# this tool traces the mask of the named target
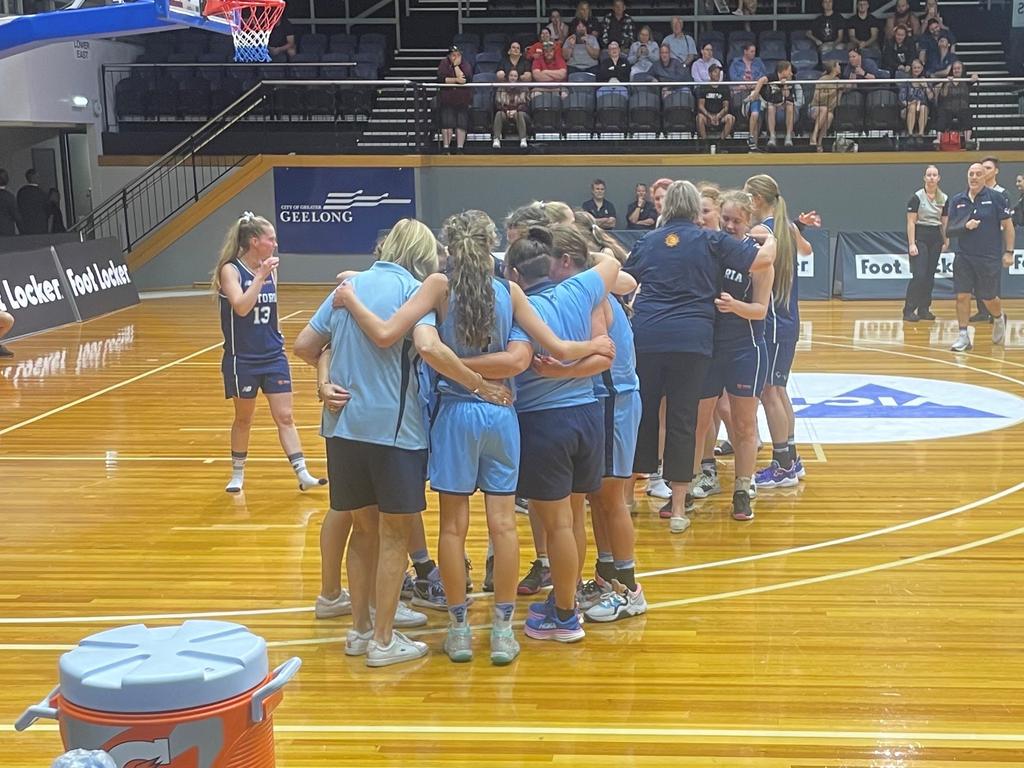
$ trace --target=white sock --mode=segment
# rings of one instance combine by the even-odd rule
[[[303,453],[299,452],[288,456],[291,465],[299,481],[300,490],[305,491],[315,487],[323,486],[327,483],[327,479],[319,479],[312,476],[307,469]]]
[[[537,559],[540,561],[543,567],[550,567],[549,557],[545,554],[546,555],[538,555]]]
[[[242,490],[244,481],[244,468],[247,456],[247,452],[238,452],[232,451],[232,473],[231,478],[225,489],[228,493],[237,493]]]

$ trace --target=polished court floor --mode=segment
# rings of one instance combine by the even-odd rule
[[[315,621],[311,608],[319,586],[318,534],[327,493],[299,494],[264,404],[257,413],[244,496],[227,496],[229,404],[222,399],[216,310],[209,297],[152,299],[121,313],[10,344],[18,356],[0,368],[0,766],[45,766],[61,749],[55,725],[43,722],[18,735],[9,724],[55,685],[60,652],[91,632],[138,621],[166,625],[194,615],[236,620],[268,638],[273,664],[297,654],[305,662],[276,716],[280,766],[698,766],[839,768],[1024,765],[1024,354],[1024,325],[1012,321],[1007,347],[993,349],[984,326],[970,355],[947,351],[955,333],[951,302],[938,302],[939,323],[901,324],[896,303],[805,303],[796,381],[807,478],[798,488],[761,493],[751,524],[731,521],[727,492],[700,504],[690,532],[672,537],[653,502],[637,498],[638,566],[652,610],[644,617],[588,629],[585,641],[568,647],[523,639],[523,656],[508,669],[488,664],[485,630],[477,632],[477,660],[456,667],[439,650],[446,616],[435,612],[427,629],[411,632],[432,645],[429,659],[373,672],[341,652],[348,620]],[[294,362],[297,421],[313,468],[324,467],[313,371]],[[317,304],[321,290],[283,287],[282,314],[289,344]],[[484,530],[480,517],[471,526],[470,549],[477,585],[483,580]],[[482,596],[470,611],[474,624],[487,624],[491,600]],[[531,556],[528,521],[520,517],[524,570]],[[436,503],[425,516],[431,540],[436,532]],[[732,465],[722,462],[722,483],[731,487]]]

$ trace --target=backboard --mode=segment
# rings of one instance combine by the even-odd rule
[[[169,21],[224,34],[230,35],[231,31],[228,22],[222,18],[216,17],[203,18],[200,12],[200,0],[155,0],[158,14],[163,18]]]

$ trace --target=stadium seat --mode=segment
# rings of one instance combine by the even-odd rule
[[[359,40],[359,50],[361,51],[365,49],[376,48],[384,51],[388,51],[388,39],[386,35],[381,33],[368,32],[360,35]]]
[[[852,132],[859,133],[864,130],[865,110],[865,99],[864,94],[858,91],[852,90],[843,94],[835,111],[834,128],[836,132]]]
[[[880,88],[870,91],[867,95],[865,101],[865,121],[864,126],[866,131],[881,131],[900,132],[906,126],[901,116],[901,108],[896,91],[889,88]]]
[[[788,44],[788,36],[786,32],[779,30],[764,30],[758,36],[758,41],[759,49],[763,49],[767,45],[771,43],[780,43],[785,50]]]
[[[323,55],[321,59],[320,75],[322,79],[331,80],[343,80],[355,75],[355,67],[339,66],[328,66],[328,64],[354,63],[355,59],[355,53],[334,52],[330,52]]]
[[[683,88],[671,92],[662,98],[662,126],[665,133],[679,133],[683,132],[692,133],[695,128],[695,100],[693,94],[689,89]]]
[[[143,117],[146,113],[145,97],[151,83],[143,77],[134,74],[121,80],[116,84],[114,92],[115,113],[118,119]]]
[[[597,94],[596,103],[596,110],[595,129],[598,134],[626,134],[629,129],[628,117],[629,113],[629,99],[625,88],[601,88]]]
[[[287,69],[287,77],[298,80],[308,80],[317,79],[320,75],[319,68],[314,66],[294,66]],[[308,52],[300,52],[293,57],[292,64],[311,64],[318,63],[322,54],[316,54]]]
[[[181,82],[180,95],[180,114],[186,117],[197,117],[205,120],[210,116],[211,102],[211,86],[209,81],[199,75]]]
[[[372,52],[360,52],[355,55],[354,60],[356,64],[354,75],[355,79],[365,79],[372,80],[379,78],[380,66],[379,59],[376,53]]]
[[[508,36],[503,33],[486,33],[483,37],[483,51],[494,51],[503,54],[507,51],[509,44]]]
[[[772,39],[768,39],[762,43],[759,51],[759,55],[766,63],[770,60],[775,61],[786,60],[788,56],[784,40]]]
[[[358,37],[350,33],[336,33],[329,36],[328,51],[334,53],[344,53],[355,52],[358,47]]]
[[[832,61],[838,61],[842,64],[846,63],[848,59],[848,55],[846,51],[842,50],[832,50],[822,54],[821,58],[822,64]]]
[[[490,134],[492,129],[495,111],[495,90],[491,88],[473,88],[472,93],[472,100],[469,111],[470,128],[468,132],[478,134]],[[472,83],[496,83],[496,77],[494,73],[478,73],[473,76]]]
[[[334,87],[322,87],[318,86],[303,89],[302,96],[302,106],[303,114],[312,118],[334,118],[336,114],[336,95]]]
[[[562,101],[559,92],[545,90],[534,95],[530,103],[530,110],[535,133],[540,134],[562,134]]]
[[[595,124],[596,96],[596,88],[569,88],[569,95],[565,105],[563,120],[566,134],[584,134],[588,136],[593,133]],[[590,73],[575,73],[569,77],[571,81],[579,75],[590,75]],[[576,79],[576,83],[584,80]],[[591,83],[594,77],[591,75]]]
[[[794,51],[790,59],[791,62],[797,70],[813,68],[818,65],[818,55],[816,49],[812,49],[808,50],[804,49]]]
[[[243,84],[242,80],[228,75],[221,79],[211,93],[211,114],[218,114],[239,98],[243,92]]]
[[[630,92],[628,103],[630,131],[634,134],[641,133],[658,133],[661,128],[661,118],[660,99],[657,89],[633,88]]]
[[[300,116],[304,113],[303,106],[302,93],[298,88],[292,87],[279,87],[274,90],[273,97],[273,112],[279,117],[295,117]]]
[[[177,79],[164,76],[158,79],[155,87],[145,95],[146,115],[152,117],[175,117],[179,115],[180,93],[180,85]]]
[[[460,49],[464,49],[464,46],[471,46],[475,50],[479,50],[481,46],[480,38],[478,34],[474,33],[462,32],[454,35],[452,39],[453,44],[458,45]]]
[[[596,75],[591,72],[573,72],[568,75],[568,82],[586,82],[591,83],[596,82]],[[582,89],[574,89],[578,91]],[[589,90],[593,91],[593,89],[585,89]]]
[[[318,57],[327,51],[328,43],[328,39],[326,35],[318,33],[305,33],[299,38],[298,45],[299,54],[306,54]]]
[[[499,54],[485,51],[480,53],[476,56],[476,60],[474,70],[475,73],[495,73],[497,70],[502,57]]]

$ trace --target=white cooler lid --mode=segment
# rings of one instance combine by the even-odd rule
[[[62,656],[59,663],[61,696],[78,706],[98,711],[132,714],[170,711],[202,707],[232,698],[259,685],[269,675],[265,640],[240,625],[221,621],[190,620],[179,626],[151,628],[140,624],[104,631],[82,640],[78,647]]]

